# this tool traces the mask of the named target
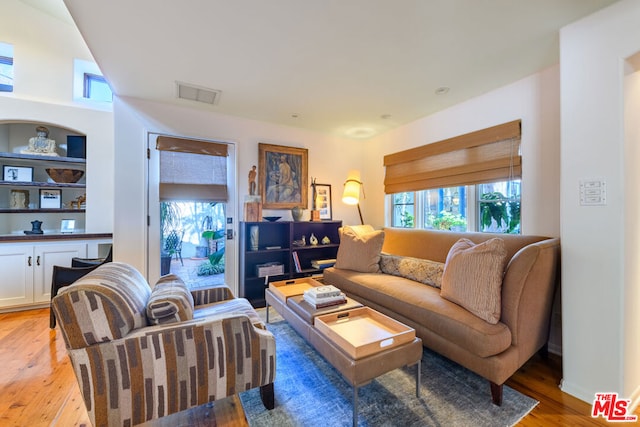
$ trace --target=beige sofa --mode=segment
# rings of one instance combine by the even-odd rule
[[[384,232],[383,253],[434,261],[445,264],[451,247],[462,237],[476,243],[485,242],[496,237],[503,240],[506,253],[504,273],[498,294],[500,311],[495,324],[482,319],[461,306],[442,297],[440,289],[403,277],[382,273],[361,272],[340,268],[340,253],[335,267],[324,270],[324,283],[338,287],[349,296],[414,328],[425,346],[464,366],[490,381],[493,402],[499,406],[502,401],[502,384],[540,349],[545,349],[548,337],[551,311],[557,278],[559,259],[559,239],[538,236],[445,232],[441,231],[386,228]]]

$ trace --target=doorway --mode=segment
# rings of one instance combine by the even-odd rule
[[[148,140],[148,225],[148,274],[150,283],[154,283],[161,275],[172,273],[181,277],[190,288],[203,287],[219,284],[227,284],[235,294],[237,290],[235,235],[235,146],[230,143],[189,139],[149,133]],[[182,144],[187,145],[186,152],[180,151]],[[202,146],[211,153],[203,154]]]

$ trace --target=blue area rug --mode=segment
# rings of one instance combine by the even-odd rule
[[[421,364],[421,398],[416,398],[415,379],[415,366],[394,370],[359,388],[358,426],[488,426],[493,427],[514,425],[534,408],[538,402],[504,385],[503,406],[492,405],[488,381],[455,363],[425,348]],[[275,388],[275,409],[267,411],[260,400],[258,388],[240,394],[241,401],[250,426],[296,426],[318,426],[327,427],[352,425],[352,405],[353,389],[329,363],[297,334],[275,311],[271,310],[271,322],[266,326],[276,336],[277,360]]]

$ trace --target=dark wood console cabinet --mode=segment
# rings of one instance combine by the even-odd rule
[[[338,228],[342,226],[342,221],[286,221],[266,222],[240,222],[240,267],[239,296],[248,299],[254,307],[265,307],[265,290],[270,282],[313,275],[321,273],[320,269],[313,268],[311,264],[313,260],[331,259],[336,258],[339,242]],[[282,265],[282,274],[278,274],[260,277],[256,266],[274,263]],[[258,227],[258,249],[252,249],[251,242],[251,227]],[[298,257],[301,268],[298,272],[294,262],[294,253]],[[304,235],[306,243],[303,247],[293,243],[301,240]],[[312,233],[319,242],[315,245],[311,244],[311,237]],[[324,237],[329,238],[329,243],[321,243]]]

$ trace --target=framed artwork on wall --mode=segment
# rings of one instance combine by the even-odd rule
[[[319,218],[322,220],[332,220],[332,206],[331,189],[331,185],[327,184],[315,184],[315,202],[316,208],[319,212]]]
[[[290,209],[297,206],[303,209],[307,209],[308,201],[307,176],[308,166],[308,149],[259,143],[259,188],[263,209]]]

